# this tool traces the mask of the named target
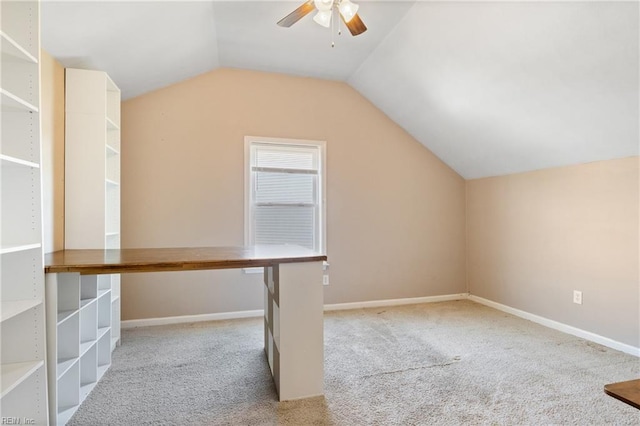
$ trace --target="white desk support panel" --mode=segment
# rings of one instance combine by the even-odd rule
[[[323,395],[323,312],[322,261],[311,263],[283,263],[265,268],[265,292],[264,303],[265,351],[279,396],[280,401]]]
[[[280,401],[323,395],[323,305],[322,266],[327,257],[297,246],[252,246],[248,247],[163,248],[144,249],[64,250],[45,255],[45,266],[48,303],[49,318],[55,317],[57,324],[48,322],[48,358],[49,374],[54,384],[59,374],[64,374],[67,360],[80,359],[78,373],[69,375],[68,383],[61,383],[50,392],[50,412],[58,414],[58,423],[64,425],[109,365],[109,352],[100,345],[101,338],[108,342],[107,310],[101,317],[100,297],[108,298],[108,288],[100,284],[99,276],[103,274],[265,267],[265,350]],[[96,342],[97,368],[87,362],[84,371],[82,367],[83,354],[89,353],[92,361],[94,357],[91,347],[82,342]],[[61,320],[68,321],[74,331],[66,334],[58,333],[54,328],[59,327]],[[87,310],[85,316],[92,320],[83,322],[83,309]],[[64,410],[69,416],[59,417],[60,410]],[[74,311],[80,313],[76,319]]]

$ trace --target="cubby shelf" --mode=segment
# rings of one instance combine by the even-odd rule
[[[57,379],[59,379],[66,373],[78,362],[79,358],[77,357],[72,357],[74,358],[69,358],[59,359],[57,363]]]
[[[80,307],[83,308],[88,305],[92,303],[96,302],[96,298],[88,298],[86,299],[81,299],[80,302]]]
[[[58,423],[62,425],[66,424],[77,410],[79,406],[79,404],[77,405],[73,405],[62,407],[61,407],[57,413],[57,417]]]

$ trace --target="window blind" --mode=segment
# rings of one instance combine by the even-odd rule
[[[251,148],[252,210],[253,244],[294,244],[318,250],[319,232],[319,175],[319,149],[314,146],[302,146],[254,143]]]

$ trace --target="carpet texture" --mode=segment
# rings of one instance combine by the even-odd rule
[[[71,420],[70,425],[470,425],[536,425],[551,424],[574,425],[640,425],[640,411],[604,394],[603,385],[640,377],[640,363],[638,358],[571,336],[469,301],[458,301],[396,307],[327,312],[325,316],[325,397],[279,403],[263,352],[262,318],[152,327],[123,330],[122,345],[113,354],[113,365]]]

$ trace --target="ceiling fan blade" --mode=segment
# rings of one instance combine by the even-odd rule
[[[282,27],[289,27],[301,19],[315,9],[314,2],[313,0],[309,0],[279,21],[276,24]]]
[[[352,19],[348,22],[343,21],[353,36],[357,36],[357,35],[361,34],[367,30],[367,28],[363,22],[360,18],[358,14],[355,14]]]

